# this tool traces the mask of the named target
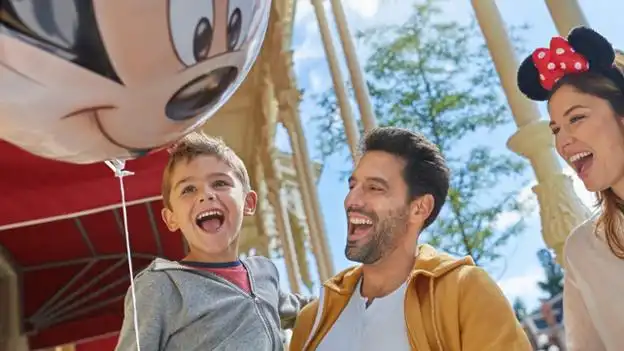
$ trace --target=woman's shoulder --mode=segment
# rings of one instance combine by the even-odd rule
[[[589,243],[596,240],[596,226],[599,213],[596,212],[572,230],[569,236],[567,237],[564,248],[564,254],[567,259],[571,257],[577,257],[578,254],[587,249]]]

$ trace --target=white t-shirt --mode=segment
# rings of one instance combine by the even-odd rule
[[[603,232],[599,231],[597,236],[594,230],[596,215],[574,230],[566,241],[565,252],[566,267],[564,291],[564,323],[566,332],[567,350],[572,351],[620,351],[624,349],[624,260],[618,258],[610,251]]]
[[[347,305],[330,330],[318,346],[317,351],[377,351],[381,350],[404,351],[410,351],[410,347],[405,320],[404,309],[404,303],[406,283],[402,284],[397,290],[382,298],[376,298],[367,309],[366,304],[367,299],[361,296],[361,278]]]

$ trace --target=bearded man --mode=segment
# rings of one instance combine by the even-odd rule
[[[497,285],[484,270],[476,266],[470,257],[458,259],[437,251],[430,246],[417,244],[420,233],[434,222],[444,204],[449,188],[449,170],[438,148],[420,134],[398,128],[377,128],[367,134],[363,142],[362,155],[349,179],[349,192],[344,202],[348,223],[348,231],[345,255],[349,260],[361,263],[338,274],[323,284],[319,300],[308,305],[298,316],[289,350],[350,351],[399,351],[406,350],[429,351],[530,351],[531,346],[509,303]]]

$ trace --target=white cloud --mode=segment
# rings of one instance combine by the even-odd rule
[[[299,21],[308,17],[313,16],[313,7],[311,3],[311,0],[297,0],[296,9],[296,21]]]
[[[503,212],[498,215],[498,216],[494,224],[494,228],[498,230],[504,230],[515,224],[520,221],[522,217],[520,213],[516,212]]]
[[[523,215],[527,220],[527,215],[532,216],[537,215],[537,211],[538,207],[537,200],[531,188],[533,185],[522,188],[519,192],[517,198],[522,207],[523,211],[505,212],[500,213],[493,227],[499,230],[504,230],[515,224],[522,219]]]
[[[323,78],[322,73],[314,69],[310,69],[308,73],[309,85],[309,89],[311,93],[319,93],[324,91],[330,87],[331,81],[328,77]]]
[[[311,60],[320,59],[325,57],[325,52],[322,44],[318,26],[315,17],[309,17],[299,24],[304,34],[304,39],[301,44],[296,46],[294,50],[293,59],[297,62],[304,60]]]
[[[526,305],[528,309],[536,308],[539,300],[543,295],[538,286],[537,283],[543,279],[543,272],[540,267],[534,266],[521,274],[499,280],[498,285],[503,291],[505,295],[512,303],[517,298],[521,298]]]
[[[369,19],[377,14],[379,10],[380,5],[379,0],[346,0],[344,2],[345,12],[352,11],[360,17]]]
[[[413,2],[409,1],[386,1],[382,4],[380,0],[347,0],[342,3],[346,16],[349,30],[353,36],[357,31],[381,24],[393,24],[400,23],[406,20]],[[298,62],[325,58],[317,20],[314,10],[310,0],[298,0],[295,19],[295,30],[303,35],[303,40],[294,49],[294,60]],[[329,1],[324,1],[323,5],[333,39],[334,46],[341,62],[343,53],[340,44],[338,35],[336,31],[335,20]],[[365,48],[358,48],[358,59],[363,60],[367,53]]]

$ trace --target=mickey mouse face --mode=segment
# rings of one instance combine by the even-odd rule
[[[0,136],[40,155],[75,162],[92,162],[110,158],[126,158],[172,142],[205,122],[231,95],[249,69],[258,52],[268,20],[270,0],[78,0],[43,0],[31,1],[7,0],[0,3],[0,30],[0,36],[5,54],[0,57],[0,91],[10,91],[0,97],[0,124],[4,126]]]
[[[241,3],[245,0],[230,0],[227,9],[226,21],[215,21],[215,10],[220,11],[219,4],[203,0],[169,0],[169,24],[172,42],[175,53],[181,64],[188,68],[193,67],[206,61],[213,57],[239,51],[244,42],[253,12],[247,5]],[[218,100],[237,77],[239,72],[239,67],[231,65],[217,68],[198,77],[180,88],[168,102],[166,108],[166,116],[173,120],[182,120],[193,118]]]

